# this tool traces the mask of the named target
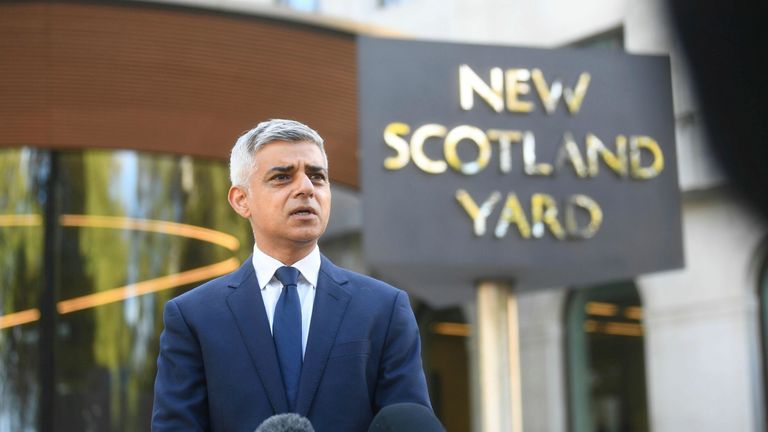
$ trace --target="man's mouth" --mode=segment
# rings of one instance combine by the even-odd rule
[[[294,210],[289,214],[292,216],[303,216],[316,215],[317,213],[313,208],[309,207],[301,207]]]

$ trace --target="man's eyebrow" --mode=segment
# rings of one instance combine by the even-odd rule
[[[326,167],[312,165],[308,165],[306,169],[307,172],[316,173],[326,173],[327,171]]]
[[[275,166],[269,169],[265,174],[269,174],[273,172],[278,172],[283,173],[290,172],[294,170],[294,166],[293,165],[290,165],[286,166]]]

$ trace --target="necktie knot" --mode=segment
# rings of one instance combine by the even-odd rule
[[[276,270],[275,276],[285,287],[292,286],[296,287],[298,282],[299,270],[293,267],[287,266],[283,266]]]

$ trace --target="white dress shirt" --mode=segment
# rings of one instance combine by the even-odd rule
[[[305,353],[308,338],[318,277],[321,261],[319,249],[317,245],[308,255],[291,266],[299,270],[300,274],[297,285],[297,290],[301,306],[302,324],[302,354]],[[286,265],[261,251],[258,246],[254,245],[252,261],[259,284],[270,327],[272,329],[275,309],[283,287],[282,283],[274,276],[277,269]]]

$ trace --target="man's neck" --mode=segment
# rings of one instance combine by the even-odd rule
[[[282,247],[274,245],[265,245],[257,242],[257,247],[264,253],[286,265],[290,266],[301,260],[313,251],[317,244],[315,241],[307,244],[295,245],[287,245]]]

